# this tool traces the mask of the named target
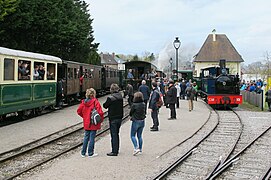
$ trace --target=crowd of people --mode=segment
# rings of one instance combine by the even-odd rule
[[[159,131],[159,110],[163,104],[170,109],[170,116],[167,120],[173,120],[177,119],[176,108],[180,108],[180,102],[179,104],[180,97],[186,98],[189,102],[189,111],[193,110],[193,101],[197,91],[196,83],[182,81],[182,83],[170,81],[152,81],[151,89],[146,85],[146,81],[142,80],[137,92],[134,93],[132,84],[128,84],[126,90],[125,96],[127,95],[130,108],[131,125],[130,136],[134,148],[133,151],[133,156],[142,153],[143,143],[142,133],[145,126],[145,121],[148,108],[150,111],[153,125],[150,127],[150,131]],[[110,90],[111,94],[102,106],[101,105],[96,97],[96,91],[92,88],[86,90],[85,98],[81,102],[77,110],[78,115],[82,117],[85,132],[83,140],[83,144],[81,152],[82,157],[94,157],[98,155],[94,151],[96,131],[100,129],[104,118],[104,114],[101,107],[108,109],[108,113],[111,139],[111,152],[107,153],[108,156],[119,156],[120,140],[119,134],[123,116],[123,97],[117,84],[111,84]],[[91,114],[94,108],[96,109],[101,118],[101,122],[95,125],[91,120]],[[159,103],[163,103],[160,106]]]
[[[259,94],[260,94],[265,90],[267,83],[262,81],[261,79],[256,80],[258,81],[253,80],[245,82],[245,80],[242,81],[240,85],[240,90],[245,90],[251,92],[255,92]]]
[[[247,81],[243,80],[240,85],[240,89],[241,91],[245,91],[254,92],[260,94],[264,93],[265,97],[265,103],[266,101],[268,105],[268,109],[271,113],[271,85],[268,90],[267,87],[267,83],[262,81],[261,79],[256,80],[258,81],[253,80]]]

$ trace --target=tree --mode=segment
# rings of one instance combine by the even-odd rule
[[[2,31],[0,34],[0,41],[1,45],[11,48],[54,55],[66,60],[90,63],[98,62],[99,58],[97,51],[99,44],[94,43],[94,39],[92,25],[93,19],[91,19],[87,9],[88,8],[88,4],[81,0],[21,0],[16,12],[7,16],[4,21],[0,24],[0,28]]]
[[[15,12],[19,2],[19,0],[0,0],[0,21],[3,21],[5,16],[6,16],[11,13]]]

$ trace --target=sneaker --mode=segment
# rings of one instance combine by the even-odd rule
[[[140,149],[135,149],[133,153],[134,156],[138,154],[140,151]]]
[[[80,153],[80,154],[82,158],[86,157],[86,155],[84,155]]]
[[[93,155],[89,155],[87,156],[91,158],[97,156],[99,155],[96,153],[91,154]]]

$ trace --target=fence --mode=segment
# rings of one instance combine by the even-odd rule
[[[262,112],[264,109],[265,102],[263,92],[261,94],[255,93],[257,92],[241,91],[242,97],[243,97],[243,101],[248,102],[248,103],[260,108],[261,108]]]

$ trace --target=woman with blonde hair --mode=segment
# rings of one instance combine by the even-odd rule
[[[77,110],[78,115],[82,117],[83,119],[83,123],[85,132],[84,136],[83,145],[81,153],[81,156],[84,157],[86,156],[86,151],[88,148],[88,156],[91,157],[97,156],[99,154],[94,153],[94,147],[96,132],[98,130],[101,128],[101,123],[103,121],[104,117],[104,116],[101,105],[96,97],[96,91],[92,88],[86,90],[86,99],[83,99]],[[91,123],[91,114],[94,107],[95,107],[98,113],[101,117],[101,122],[97,124],[97,125]]]

